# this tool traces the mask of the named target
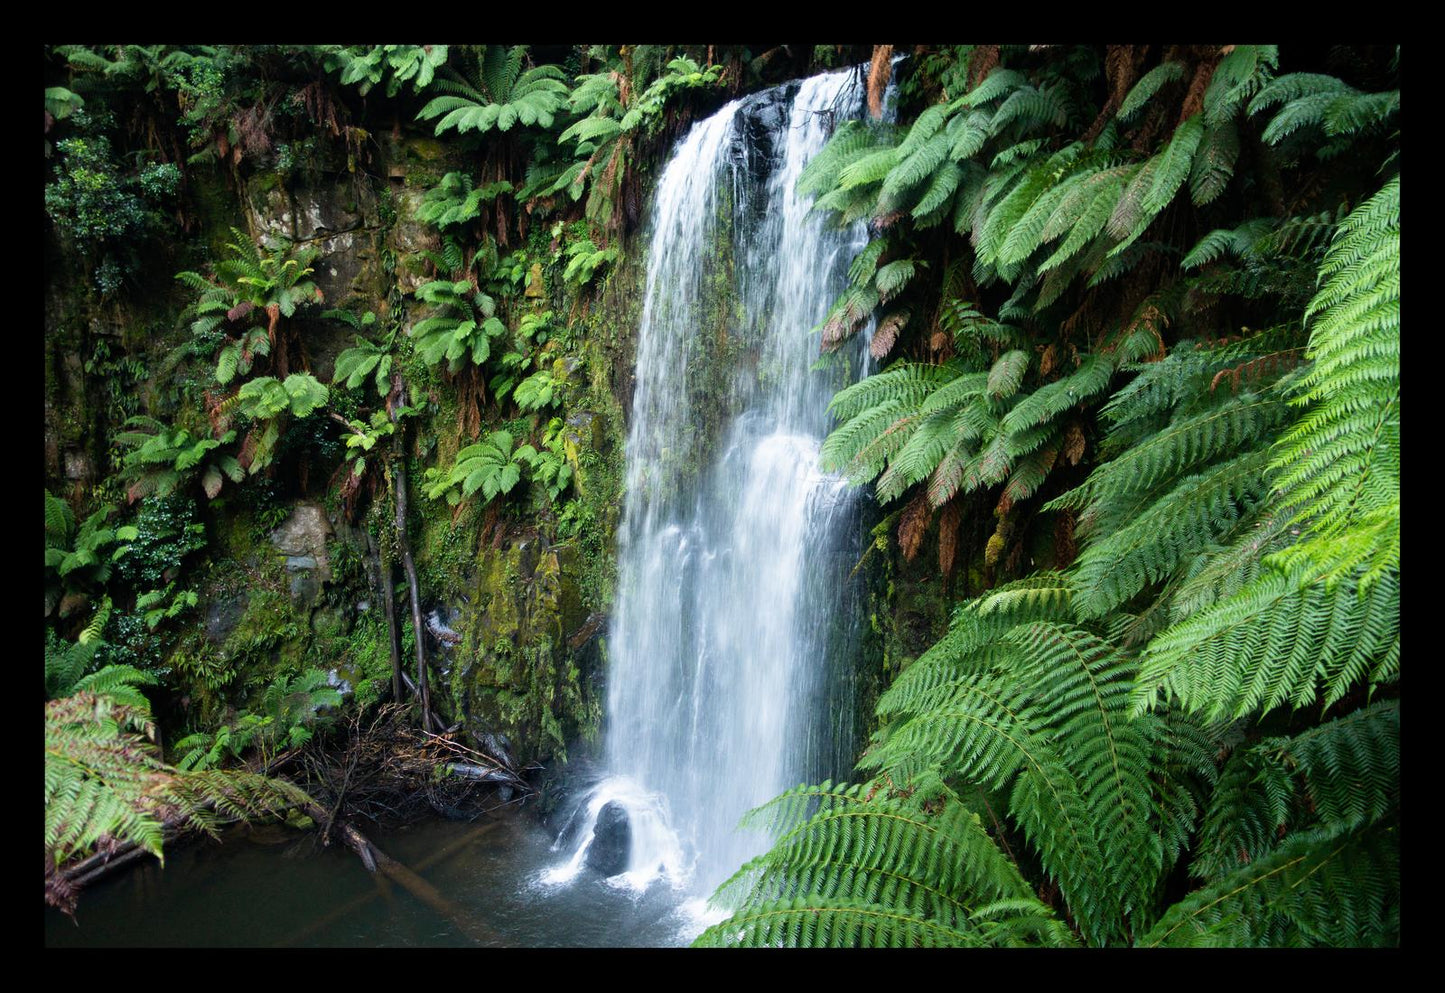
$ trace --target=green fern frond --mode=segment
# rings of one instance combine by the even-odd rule
[[[1227,875],[1266,856],[1276,848],[1282,830],[1296,814],[1296,789],[1292,770],[1279,752],[1276,739],[1246,748],[1236,748],[1224,763],[1204,815],[1190,868],[1191,874],[1197,878],[1212,879]]]
[[[726,922],[708,929],[694,943],[696,947],[736,946],[753,947],[964,947],[982,945],[982,940],[961,929],[943,925],[928,917],[881,906],[860,906],[844,900],[801,898],[764,903],[732,917]]]
[[[1236,595],[1261,574],[1265,557],[1294,539],[1288,534],[1287,519],[1266,510],[1258,514],[1245,515],[1222,540],[1222,547],[1208,546],[1177,575],[1177,583],[1171,586],[1168,595],[1168,622],[1177,622],[1207,607]]]
[[[1117,114],[1121,120],[1127,120],[1135,114],[1167,83],[1182,79],[1185,69],[1184,64],[1176,61],[1165,61],[1147,73],[1136,82],[1120,105]]]
[[[1196,152],[1204,135],[1203,115],[1193,115],[1176,128],[1169,143],[1158,157],[1159,163],[1154,173],[1152,185],[1142,201],[1143,212],[1147,216],[1158,215],[1170,202],[1192,169]]]
[[[1151,489],[1164,478],[1176,476],[1223,456],[1256,448],[1289,416],[1288,406],[1277,398],[1250,393],[1228,398],[1223,404],[1190,416],[1184,416],[1147,435],[1144,440],[1096,469],[1086,482],[1050,505],[1079,507],[1091,502],[1114,502]]]
[[[924,778],[905,792],[891,792],[874,783],[863,796],[858,787],[804,788],[786,793],[780,802],[805,798],[821,803],[810,817],[788,830],[770,852],[748,864],[719,890],[715,901],[746,908],[703,934],[697,944],[872,944],[913,946],[936,939],[948,945],[1074,944],[1072,938],[1050,909],[1035,898],[1015,868],[981,827],[978,816],[967,809],[935,779]],[[803,907],[830,909],[822,933],[792,930],[806,924],[789,911]]]
[[[1400,718],[1398,701],[1381,701],[1293,737],[1283,749],[1287,757],[1297,763],[1304,772],[1313,813],[1324,822],[1359,825],[1381,820],[1399,809],[1400,799]]]
[[[839,189],[848,190],[883,181],[899,163],[896,148],[884,147],[867,153],[853,160],[846,166],[839,170],[837,183]]]
[[[1194,156],[1190,174],[1190,186],[1192,202],[1197,206],[1204,206],[1216,200],[1223,192],[1233,175],[1240,148],[1238,130],[1234,120],[1230,119],[1216,126],[1206,127]]]
[[[839,125],[827,143],[803,168],[796,183],[799,195],[818,197],[837,188],[840,171],[860,158],[872,152],[885,132],[870,128],[858,121],[848,121]]]
[[[1277,483],[1283,507],[1295,512],[1297,522],[1308,522],[1314,534],[1328,538],[1351,522],[1399,498],[1399,185],[1398,176],[1342,222],[1338,236],[1321,267],[1321,288],[1305,313],[1313,323],[1308,356],[1315,364],[1295,389],[1296,402],[1310,405],[1310,412],[1280,440],[1276,461],[1281,473]]]
[[[985,615],[971,611],[957,617],[948,637],[915,663],[879,700],[878,715],[892,722],[860,764],[884,769],[897,781],[930,768],[996,790],[1012,785],[1009,811],[1033,841],[1073,905],[1088,905],[1094,915],[1084,927],[1094,942],[1120,925],[1121,917],[1139,910],[1163,865],[1162,852],[1150,830],[1151,726],[1130,721],[1127,714],[1134,669],[1104,642],[1069,624],[1039,623],[1016,625],[997,635],[997,621],[970,631]],[[1067,753],[1055,749],[1067,741]]]
[[[1285,104],[1304,98],[1322,94],[1337,95],[1350,91],[1350,87],[1337,77],[1323,74],[1303,73],[1289,73],[1276,78],[1263,87],[1248,105],[1248,113],[1252,116],[1277,104]]]
[[[1115,370],[1115,362],[1111,356],[1092,353],[1083,357],[1079,367],[1070,375],[1042,387],[1025,397],[1005,415],[1002,425],[1004,432],[1013,435],[1021,435],[1029,429],[1043,425],[1107,389]]]
[[[1270,855],[1220,879],[1174,905],[1137,943],[1141,946],[1217,946],[1240,947],[1279,943],[1282,937],[1303,944],[1337,947],[1392,945],[1399,943],[1399,846],[1397,825],[1380,822],[1355,831],[1326,827],[1292,836]]]
[[[1327,536],[1313,536],[1274,553],[1269,563],[1287,572],[1311,575],[1321,582],[1333,583],[1357,572],[1361,588],[1366,589],[1390,573],[1398,573],[1400,566],[1400,533],[1399,494],[1394,498],[1357,517],[1348,528]]]
[[[1139,687],[1135,695],[1135,712],[1157,706],[1161,692],[1187,709],[1213,719],[1265,712],[1286,704],[1299,708],[1319,700],[1327,707],[1365,680],[1374,683],[1389,681],[1399,672],[1399,578],[1385,576],[1366,590],[1347,581],[1302,585],[1299,576],[1271,572],[1250,584],[1244,591],[1177,624],[1151,643],[1141,659]]]
[[[1204,112],[1208,123],[1217,126],[1230,118],[1268,82],[1278,64],[1278,51],[1276,46],[1237,45],[1217,64],[1204,97]]]
[[[1182,478],[1162,496],[1148,495],[1125,506],[1110,506],[1102,522],[1087,524],[1092,540],[1077,562],[1076,578],[1080,616],[1097,617],[1115,609],[1151,584],[1164,581],[1190,556],[1216,543],[1269,489],[1264,475],[1270,455],[1266,449],[1237,456],[1198,474]]]
[[[980,107],[1027,83],[1027,79],[1022,73],[1000,66],[991,70],[987,77],[971,90],[955,101],[955,107]]]
[[[1350,136],[1376,129],[1382,129],[1398,110],[1400,98],[1399,90],[1386,92],[1352,95],[1337,100],[1328,107],[1324,119],[1324,131],[1328,136]]]
[[[1050,87],[1037,88],[1026,84],[1014,90],[1000,105],[989,123],[990,134],[999,135],[1010,125],[1017,123],[1024,134],[1041,125],[1061,127],[1067,122],[1067,109]]]
[[[1040,273],[1056,268],[1077,254],[1104,229],[1114,215],[1127,189],[1131,188],[1141,169],[1139,165],[1124,165],[1105,170],[1091,177],[1081,184],[1076,192],[1063,202],[1045,227],[1043,234],[1045,241],[1066,229],[1069,233],[1060,248],[1039,266]]]
[[[45,508],[44,525],[48,544],[53,544],[58,547],[68,545],[75,526],[74,515],[67,502],[54,496],[46,489],[45,494]]]

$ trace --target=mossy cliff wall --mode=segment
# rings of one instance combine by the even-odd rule
[[[388,485],[380,484],[350,522],[336,484],[344,472],[342,431],[323,416],[294,422],[282,440],[273,471],[227,486],[214,501],[197,492],[128,502],[111,439],[127,417],[142,414],[207,432],[200,396],[215,386],[208,363],[176,357],[192,336],[182,311],[194,297],[172,279],[179,269],[205,270],[239,234],[269,245],[281,239],[320,249],[313,276],[328,308],[375,312],[383,323],[433,273],[423,252],[441,247],[436,230],[416,218],[424,195],[446,172],[476,167],[464,154],[427,136],[403,133],[379,137],[360,168],[340,143],[317,141],[300,162],[263,161],[239,170],[195,168],[182,198],[190,234],[145,245],[143,280],[150,293],[98,294],[84,253],[56,232],[46,238],[44,434],[47,488],[85,512],[105,502],[118,507],[111,524],[154,518],[158,532],[194,535],[164,574],[199,595],[195,608],[151,631],[121,602],[107,634],[122,657],[160,674],[175,688],[158,708],[182,727],[215,726],[281,675],[319,667],[374,699],[391,677],[373,545],[393,564],[396,547]],[[469,422],[451,377],[414,361],[405,369],[421,412],[410,421],[405,454],[410,510],[408,525],[420,579],[435,702],[448,723],[459,723],[476,745],[503,750],[520,766],[563,758],[573,742],[595,740],[600,724],[606,611],[610,601],[638,282],[638,242],[622,243],[618,262],[583,285],[563,280],[566,247],[583,229],[540,217],[511,250],[527,259],[525,289],[506,304],[509,328],[526,309],[553,310],[552,335],[538,362],[559,383],[560,406],[507,421],[494,403]],[[529,435],[559,417],[572,486],[555,501],[526,484],[486,508],[428,500],[418,485],[426,472],[498,426]],[[351,327],[312,314],[299,318],[301,354],[293,364],[330,384],[337,354],[355,342]],[[357,401],[333,383],[331,403],[348,416]],[[67,623],[47,598],[50,621],[74,624],[89,614],[79,602]],[[402,656],[414,669],[411,625],[405,623]],[[410,618],[400,596],[398,618]]]

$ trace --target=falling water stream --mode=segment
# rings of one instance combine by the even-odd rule
[[[840,121],[861,113],[864,87],[857,71],[822,75],[736,100],[691,128],[661,175],[654,203],[627,460],[627,498],[619,552],[620,576],[611,633],[604,778],[588,796],[569,835],[571,851],[546,877],[552,883],[572,881],[585,863],[596,821],[610,803],[625,813],[632,840],[627,866],[608,883],[639,891],[660,880],[700,899],[769,843],[766,835],[736,830],[740,815],[800,781],[847,772],[856,738],[850,670],[858,611],[849,572],[858,558],[858,506],[844,481],[818,467],[831,394],[858,374],[861,352],[819,369],[816,327],[844,286],[849,261],[866,242],[866,229],[834,230],[795,193],[799,173]]]

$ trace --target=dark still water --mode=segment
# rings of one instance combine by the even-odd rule
[[[567,857],[551,849],[553,837],[526,812],[500,812],[473,822],[429,822],[391,833],[368,831],[374,844],[414,873],[411,889],[366,871],[357,857],[338,843],[318,850],[309,836],[281,827],[232,831],[221,845],[200,843],[173,846],[163,869],[152,861],[84,890],[74,922],[47,907],[44,939],[47,947],[509,947],[674,946],[687,943],[701,928],[683,894],[660,882],[640,894],[611,884],[590,869],[564,885],[546,885],[539,877]],[[430,891],[433,900],[418,898],[417,889]]]

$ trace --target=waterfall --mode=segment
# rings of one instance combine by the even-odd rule
[[[608,774],[579,811],[572,857],[551,872],[553,882],[580,871],[599,815],[611,803],[626,811],[632,854],[611,882],[641,890],[659,878],[703,896],[770,841],[735,829],[741,814],[801,781],[848,773],[858,735],[852,684],[860,605],[852,571],[861,551],[858,505],[843,479],[819,470],[819,448],[828,428],[827,400],[860,372],[867,344],[817,370],[818,338],[810,333],[845,286],[848,263],[868,240],[864,226],[834,230],[794,192],[799,173],[840,121],[862,114],[862,74],[855,70],[812,77],[733,101],[686,133],[661,175],[650,218],[651,238],[629,436],[618,589],[608,643],[610,662],[605,761]]]

